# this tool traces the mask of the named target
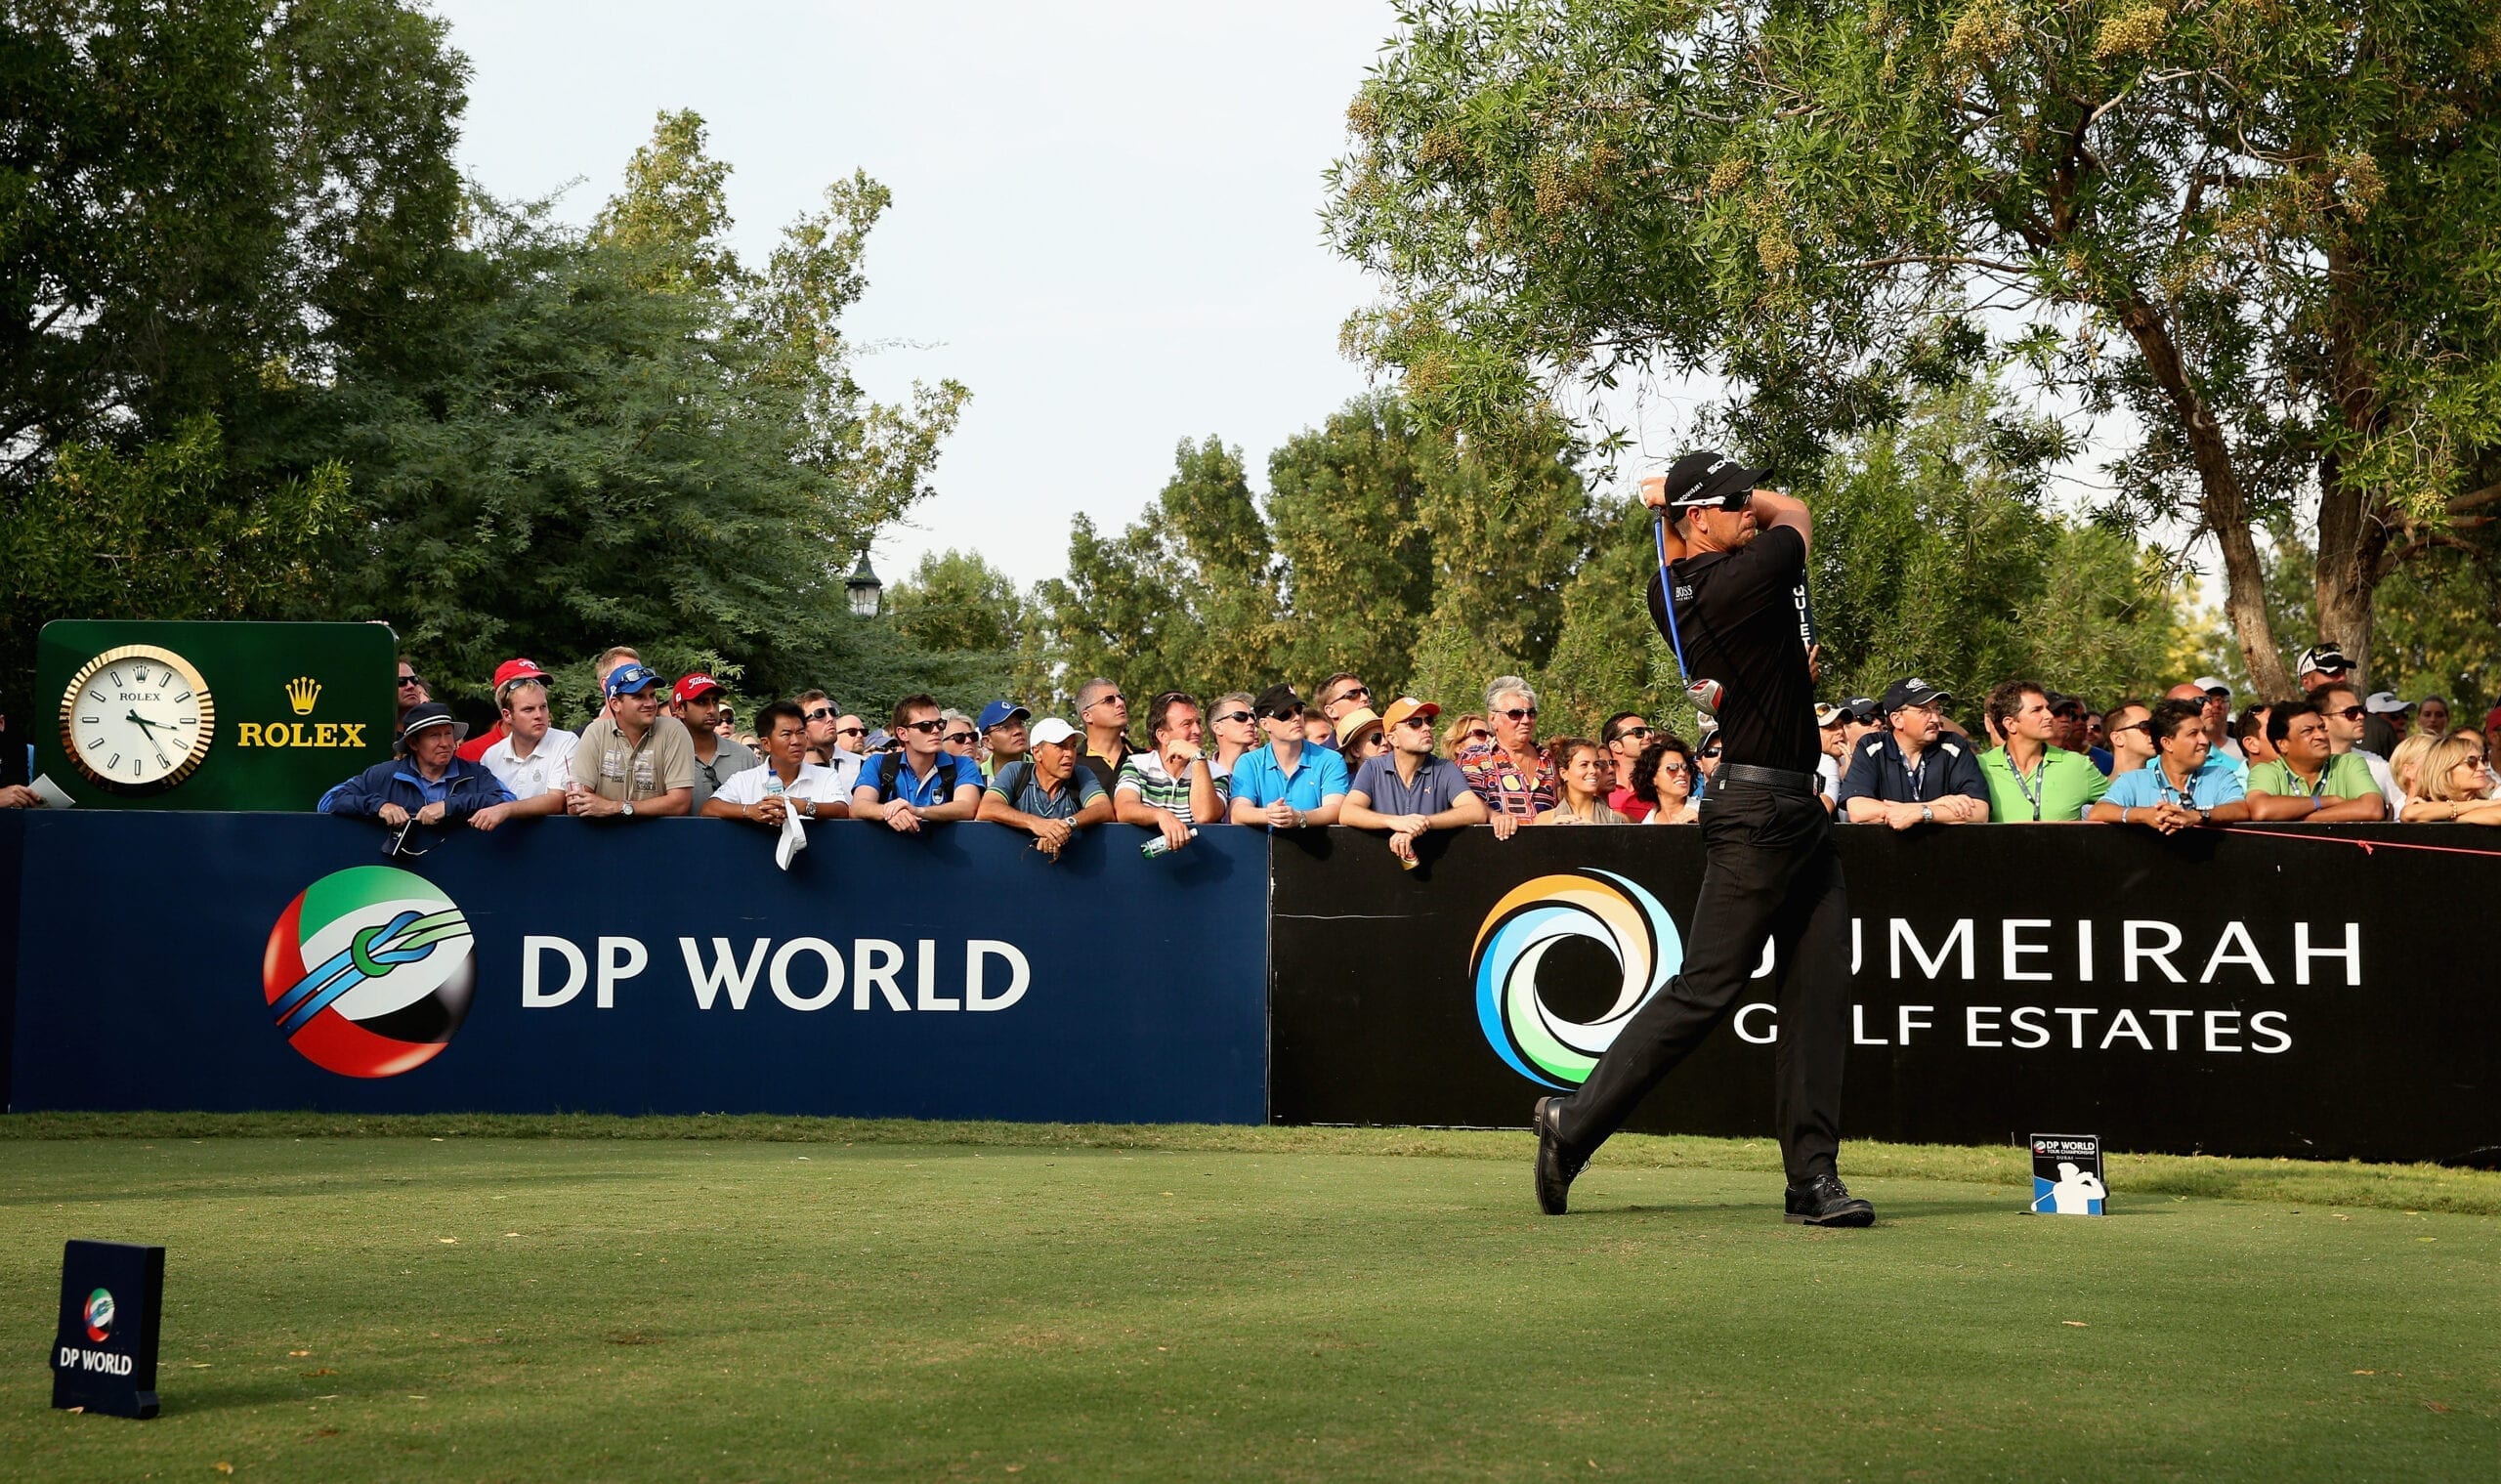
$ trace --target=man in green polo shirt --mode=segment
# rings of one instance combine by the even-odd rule
[[[2252,820],[2325,823],[2377,822],[2386,818],[2387,802],[2361,756],[2353,752],[2333,753],[2322,704],[2315,699],[2275,702],[2268,718],[2267,735],[2278,757],[2251,766],[2246,792]]]
[[[2108,781],[2088,756],[2050,744],[2059,726],[2044,688],[2028,680],[2011,680],[1994,687],[1986,700],[1989,722],[2005,739],[2005,746],[1983,753],[1978,761],[1991,797],[1991,823],[2071,823],[2080,821],[2107,789]]]

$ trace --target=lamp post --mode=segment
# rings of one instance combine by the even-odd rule
[[[871,569],[868,550],[863,548],[857,565],[845,582],[850,610],[857,616],[869,619],[878,616],[881,608],[882,583]]]

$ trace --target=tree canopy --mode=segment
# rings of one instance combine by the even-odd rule
[[[1746,448],[1802,477],[1855,433],[1899,421],[1919,395],[2001,365],[2116,445],[2109,515],[2129,521],[2181,512],[2221,549],[2227,610],[2249,671],[2268,691],[2287,688],[2283,655],[2310,638],[2272,631],[2257,536],[2269,515],[2316,505],[2316,621],[2367,663],[2375,587],[2407,561],[2481,527],[2501,493],[2500,196],[2495,195],[2501,17],[2476,0],[2409,0],[2360,9],[2319,0],[1888,0],[1839,7],[1800,0],[1412,1],[1394,44],[1348,108],[1353,147],[1332,175],[1331,228],[1340,248],[1383,278],[1388,299],[1348,325],[1352,345],[1391,367],[1431,419],[1482,428],[1542,417],[1560,384],[1604,388],[1655,371],[1718,373],[1731,385],[1717,422]]]

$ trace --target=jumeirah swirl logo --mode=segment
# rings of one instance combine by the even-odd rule
[[[357,1078],[385,1078],[412,1070],[440,1053],[463,1024],[475,994],[472,930],[458,907],[434,884],[403,869],[375,866],[338,870],[311,884],[290,903],[271,931],[264,959],[264,992],[276,1029],[299,1054],[330,1072]]]
[[[1542,1084],[1561,1088],[1578,1087],[1633,1014],[1671,980],[1682,962],[1682,939],[1659,900],[1631,880],[1612,872],[1591,869],[1534,878],[1510,891],[1491,910],[1476,937],[1470,962],[1480,1025],[1492,1048],[1516,1071]],[[1622,972],[1615,999],[1602,1014],[1588,1022],[1568,1020],[1547,1007],[1538,992],[1538,974],[1547,954],[1559,943],[1571,938],[1592,939],[1610,951]]]

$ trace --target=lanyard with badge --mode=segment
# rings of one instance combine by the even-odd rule
[[[2047,757],[2046,750],[2036,767],[2031,781],[2026,780],[2021,769],[2014,763],[2011,754],[2007,757],[2007,765],[2023,796],[2031,806],[2033,823],[2041,822],[2043,818],[2043,802],[2046,791],[2045,784]]]

